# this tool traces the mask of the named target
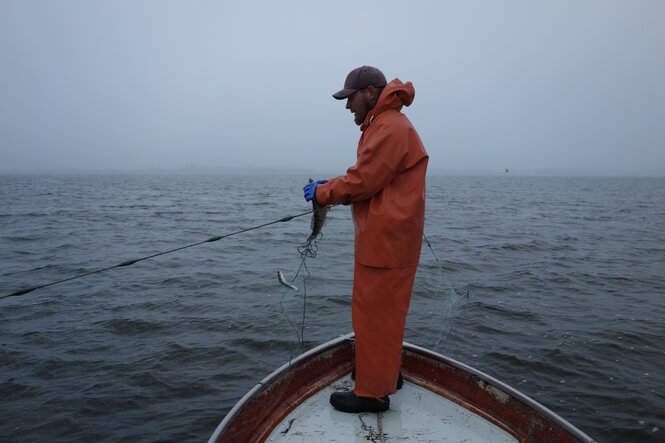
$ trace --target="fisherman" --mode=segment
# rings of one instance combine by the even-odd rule
[[[389,395],[395,393],[401,365],[401,356],[406,317],[421,249],[425,207],[425,178],[428,161],[428,155],[416,131],[401,109],[413,102],[415,90],[412,84],[395,79],[388,83],[383,73],[375,67],[363,66],[351,71],[346,78],[343,89],[332,95],[337,100],[346,99],[346,107],[354,114],[355,122],[362,132],[358,143],[356,163],[347,170],[345,175],[310,183],[304,187],[305,201],[315,200],[320,205],[351,203],[355,227],[355,257],[352,302],[352,322],[355,335],[355,387],[353,391],[333,392],[329,402],[340,411],[352,413],[386,411],[390,406]]]

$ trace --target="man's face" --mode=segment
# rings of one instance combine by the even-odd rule
[[[354,121],[359,127],[364,122],[368,113],[372,108],[370,98],[370,93],[369,89],[362,89],[355,92],[347,98],[346,110],[347,108],[355,115]]]

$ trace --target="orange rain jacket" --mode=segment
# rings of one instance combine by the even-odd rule
[[[358,145],[356,164],[348,169],[346,175],[333,178],[316,188],[316,201],[324,205],[353,202],[353,216],[356,227],[355,258],[362,264],[375,267],[390,268],[418,265],[420,255],[424,223],[425,201],[425,177],[428,160],[428,155],[416,131],[406,116],[400,112],[403,106],[409,106],[413,101],[416,91],[410,82],[404,84],[397,78],[385,87],[374,109],[370,111],[360,128],[362,132]]]
[[[395,79],[385,87],[376,105],[360,128],[362,132],[358,145],[356,164],[348,169],[346,175],[334,178],[316,187],[316,200],[323,205],[351,202],[355,226],[355,261],[352,306],[353,327],[355,332],[355,356],[356,384],[354,392],[359,396],[380,398],[395,391],[395,385],[401,364],[401,353],[406,318],[422,243],[425,203],[425,179],[428,155],[417,133],[405,115],[400,112],[404,105],[409,106],[414,99],[415,91],[412,84]]]

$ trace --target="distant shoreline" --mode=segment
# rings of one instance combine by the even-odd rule
[[[295,175],[327,177],[343,174],[345,169],[331,170],[295,168],[202,168],[193,167],[189,168],[120,170],[110,169],[93,169],[87,170],[75,169],[0,170],[0,176],[78,176],[107,175],[111,176],[168,175],[229,175],[233,176],[246,175],[256,176],[289,175]],[[598,170],[516,169],[505,172],[505,170],[476,169],[439,169],[433,168],[428,171],[428,176],[448,176],[541,177],[610,177],[641,178],[665,178],[665,171],[630,171]]]

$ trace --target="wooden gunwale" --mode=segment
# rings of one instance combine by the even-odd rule
[[[520,442],[558,443],[575,442],[591,443],[595,441],[555,413],[518,391],[482,372],[462,363],[420,347],[404,343],[402,371],[406,381],[411,382],[454,402],[489,421],[512,435]],[[312,395],[350,372],[354,361],[353,334],[348,334],[323,344],[301,355],[279,368],[255,385],[226,415],[210,438],[208,443],[219,442],[230,443],[263,442],[285,417]]]

